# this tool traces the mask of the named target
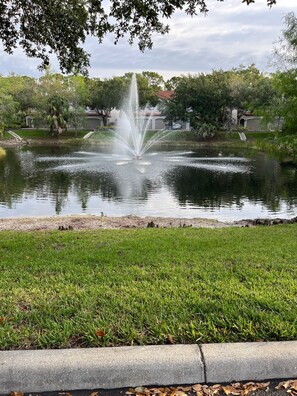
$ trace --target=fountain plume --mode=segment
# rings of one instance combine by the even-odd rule
[[[163,139],[168,135],[169,131],[164,129],[155,134],[151,139],[147,139],[147,132],[151,123],[154,111],[149,110],[150,115],[147,117],[148,109],[141,110],[139,106],[139,99],[136,75],[133,73],[130,85],[128,97],[122,107],[115,134],[115,144],[120,146],[130,153],[136,159],[141,159],[142,155],[151,147],[158,142]]]

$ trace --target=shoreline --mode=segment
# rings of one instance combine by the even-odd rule
[[[25,217],[7,218],[0,218],[0,231],[40,231],[57,230],[61,231],[82,230],[109,229],[128,229],[151,228],[216,228],[237,227],[270,226],[284,224],[292,224],[297,223],[297,217],[289,219],[276,218],[272,219],[267,218],[249,219],[245,219],[233,221],[221,221],[216,219],[202,218],[192,218],[154,217],[150,216],[142,217],[131,215],[122,216],[118,217],[101,215],[68,215],[60,217],[54,216]]]
[[[61,230],[59,231],[71,230],[114,229],[141,228],[186,228],[190,227],[197,228],[221,228],[235,226],[245,226],[239,222],[225,222],[214,219],[195,218],[151,217],[153,216],[141,217],[130,215],[116,217],[112,216],[84,215],[68,215],[59,217],[55,216],[26,217],[6,218],[0,219],[0,230],[30,231]]]

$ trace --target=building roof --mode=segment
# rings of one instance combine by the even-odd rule
[[[160,97],[158,98],[164,100],[168,100],[173,99],[174,95],[175,95],[175,91],[171,90],[168,90],[164,91],[160,91],[156,92],[156,96]]]

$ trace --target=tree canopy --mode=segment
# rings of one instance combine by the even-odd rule
[[[115,42],[127,34],[129,43],[137,40],[140,50],[152,47],[152,34],[156,32],[162,34],[168,33],[169,29],[164,20],[169,19],[177,10],[184,10],[186,14],[193,15],[199,12],[207,13],[207,0],[154,0],[148,1],[142,0],[138,1],[130,0],[112,0],[108,2],[101,0],[52,0],[48,1],[38,0],[0,0],[0,39],[3,44],[4,51],[10,54],[18,47],[22,48],[27,56],[40,58],[42,62],[42,68],[48,65],[50,53],[56,53],[62,72],[86,72],[89,62],[89,54],[81,47],[88,35],[96,36],[100,44],[107,34],[113,34]],[[277,0],[266,0],[268,6],[275,4]],[[256,0],[242,0],[247,4],[254,3]]]
[[[297,62],[297,18],[293,11],[284,16],[285,29],[282,32],[282,36],[280,37],[274,50],[273,64],[277,67],[278,70],[288,70],[292,68],[296,68]]]
[[[275,115],[284,117],[283,130],[288,133],[296,133],[297,129],[297,116],[296,112],[297,100],[297,16],[292,12],[285,15],[284,19],[285,27],[279,40],[278,46],[275,49],[274,59],[278,72],[274,75],[273,80],[274,85],[278,94],[275,98],[281,98],[275,101],[272,101],[268,111],[273,118]]]
[[[231,93],[226,73],[222,71],[213,71],[213,74],[205,74],[201,73],[197,75],[189,75],[181,78],[175,90],[174,98],[168,102],[166,107],[167,119],[171,120],[178,119],[185,121],[189,121],[194,131],[198,135],[211,135],[226,122],[228,110],[232,102]]]

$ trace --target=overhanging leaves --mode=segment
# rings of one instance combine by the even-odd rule
[[[0,0],[0,37],[6,52],[11,54],[16,47],[21,46],[27,56],[42,59],[41,67],[43,68],[49,64],[49,53],[56,53],[62,72],[79,72],[86,73],[89,62],[89,55],[82,47],[88,34],[97,37],[100,44],[108,33],[113,33],[116,42],[126,34],[130,43],[137,41],[140,50],[153,47],[152,34],[156,32],[163,35],[169,31],[169,26],[162,21],[168,19],[178,10],[184,10],[185,14],[194,15],[199,12],[207,13],[207,0],[154,0],[150,1],[140,0],[110,0],[110,8],[103,4],[103,0],[50,0],[46,1],[40,0]],[[267,0],[267,5],[271,6],[276,3],[276,0]],[[242,0],[247,4],[255,2],[254,0]]]

